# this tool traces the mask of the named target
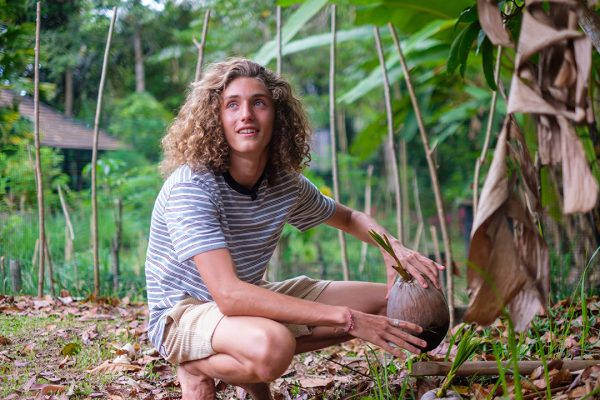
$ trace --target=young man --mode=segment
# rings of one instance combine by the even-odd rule
[[[388,319],[385,315],[387,285],[364,282],[334,282],[314,280],[304,276],[281,282],[266,282],[261,279],[285,225],[289,223],[303,231],[323,222],[374,245],[367,232],[370,228],[382,233],[386,231],[367,215],[350,209],[321,194],[300,172],[309,158],[310,130],[301,104],[286,81],[258,64],[244,59],[233,59],[214,65],[201,81],[193,84],[186,101],[162,142],[165,154],[161,168],[168,177],[157,199],[153,214],[146,265],[148,300],[150,311],[149,337],[162,355],[176,365],[184,399],[215,399],[214,378],[242,387],[256,399],[271,399],[268,383],[281,375],[289,365],[294,354],[318,349],[357,337],[379,346],[397,356],[405,349],[418,354],[425,343],[410,334],[421,332],[421,328],[409,322]],[[437,286],[437,271],[444,268],[392,239],[393,247],[406,268],[425,286],[425,275]],[[389,287],[394,280],[393,259],[384,252]]]

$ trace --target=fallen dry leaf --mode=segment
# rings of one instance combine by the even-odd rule
[[[140,366],[127,363],[122,363],[120,362],[114,363],[111,361],[107,360],[100,365],[90,370],[86,371],[91,374],[101,374],[114,373],[126,371],[138,371],[143,368]]]

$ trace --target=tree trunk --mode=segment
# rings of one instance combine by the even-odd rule
[[[11,277],[12,289],[13,293],[19,293],[22,287],[21,270],[21,265],[19,261],[11,259],[9,259],[9,266]]]
[[[65,89],[64,115],[67,117],[72,117],[73,113],[73,72],[71,68],[67,68],[65,72]]]
[[[145,92],[145,82],[144,61],[142,47],[141,34],[141,30],[137,23],[134,32],[134,42],[135,64],[136,92]]]

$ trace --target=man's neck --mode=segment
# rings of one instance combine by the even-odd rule
[[[229,169],[229,173],[237,183],[249,189],[253,187],[261,177],[266,166],[266,157],[259,159],[254,159],[236,158],[232,157]]]

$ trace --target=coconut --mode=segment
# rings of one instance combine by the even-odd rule
[[[445,337],[448,330],[450,317],[447,303],[443,293],[438,289],[428,280],[428,286],[426,289],[414,279],[409,281],[399,278],[393,286],[389,294],[387,305],[387,317],[402,320],[414,323],[422,327],[424,331],[416,336],[427,342],[427,346],[422,349],[426,352],[437,347]]]
[[[394,284],[388,296],[387,309],[387,317],[412,322],[422,327],[423,331],[417,336],[427,342],[427,346],[422,349],[426,352],[437,347],[445,337],[449,327],[450,315],[446,300],[441,290],[437,288],[426,278],[429,287],[425,288],[410,275],[402,265],[395,253],[389,240],[385,234],[382,236],[370,229],[369,234],[384,250],[394,258],[397,264],[393,266],[400,275]]]

